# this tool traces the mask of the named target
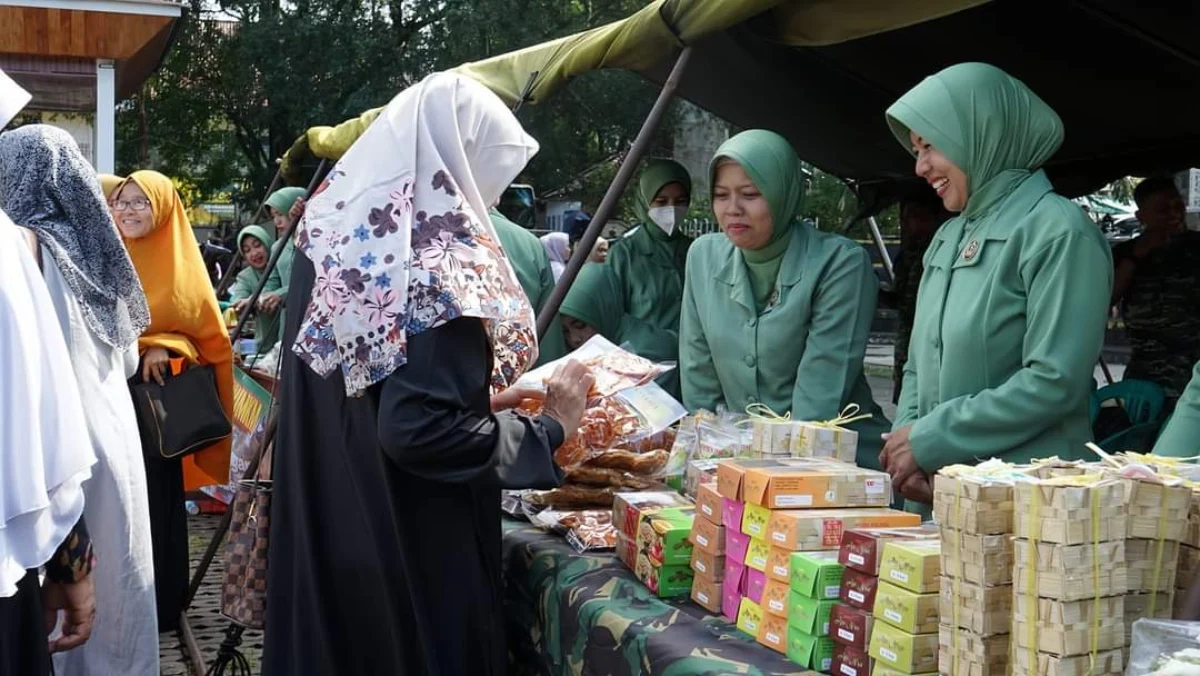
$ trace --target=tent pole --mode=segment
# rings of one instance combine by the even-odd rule
[[[872,236],[880,254],[881,259],[890,280],[894,283],[896,278],[893,263],[887,248],[876,218],[871,215],[867,220]]]
[[[228,268],[220,280],[215,291],[218,301],[228,289],[235,277],[242,259],[242,254],[239,246],[237,246],[235,232],[235,252]],[[251,219],[251,224],[256,224],[266,205],[266,200],[276,189],[282,179],[281,169],[279,169],[270,183],[266,194],[260,201],[259,205]]]
[[[565,295],[592,251],[602,229],[614,212],[620,198],[649,147],[653,136],[660,124],[676,92],[692,53],[692,47],[686,46],[680,53],[658,97],[624,159],[581,240],[572,255],[565,270],[537,319],[537,330],[539,338],[543,337],[557,313]]]

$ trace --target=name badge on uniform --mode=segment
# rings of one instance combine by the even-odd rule
[[[971,240],[963,251],[961,256],[964,261],[971,261],[977,254],[980,247],[978,240]]]

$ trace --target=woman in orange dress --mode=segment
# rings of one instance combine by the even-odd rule
[[[150,324],[139,340],[140,368],[135,378],[162,382],[169,373],[190,365],[213,365],[218,392],[227,416],[232,416],[232,351],[230,341],[192,229],[177,191],[169,178],[155,171],[139,171],[132,174],[113,195],[111,202],[115,220],[146,292],[151,317]],[[184,492],[229,481],[231,439],[227,439],[179,460],[152,459],[146,462],[159,624],[160,632],[176,629],[188,583],[188,543]]]

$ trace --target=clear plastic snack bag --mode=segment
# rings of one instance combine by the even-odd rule
[[[1134,622],[1129,661],[1125,672],[1126,676],[1200,676],[1200,622],[1143,618]]]

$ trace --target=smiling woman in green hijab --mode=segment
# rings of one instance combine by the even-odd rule
[[[1056,194],[1041,167],[1057,151],[1063,140],[1063,125],[1057,114],[1023,83],[989,64],[967,63],[949,67],[913,88],[887,110],[887,120],[898,141],[916,157],[916,173],[936,190],[947,209],[960,214],[940,227],[926,253],[897,419],[880,459],[907,498],[929,502],[928,477],[946,465],[996,457],[1012,463],[1053,456],[1079,458],[1091,437],[1088,405],[1094,368],[1103,342],[1113,272],[1109,249],[1100,231],[1073,202]]]
[[[637,185],[636,205],[641,224],[612,246],[607,259],[623,301],[625,317],[623,321],[630,336],[630,347],[641,356],[657,361],[678,361],[680,307],[683,294],[684,271],[691,240],[681,229],[691,201],[691,178],[683,166],[673,160],[653,159],[647,162]],[[659,383],[676,397],[680,396],[677,371],[670,371],[659,379]]]
[[[835,419],[848,404],[855,404],[872,418],[849,425],[859,432],[859,464],[877,468],[881,433],[889,428],[862,373],[869,329],[874,316],[878,284],[869,255],[862,247],[844,237],[799,225],[803,202],[801,167],[798,157],[783,136],[764,130],[750,130],[731,138],[719,148],[711,163],[713,211],[724,233],[698,238],[688,257],[680,333],[680,364],[684,405],[692,411],[722,407],[739,412],[757,403],[798,420],[821,421]]]
[[[246,227],[238,234],[237,243],[246,265],[237,275],[233,284],[230,288],[230,300],[236,310],[240,313],[244,311],[246,301],[251,297],[263,278],[263,274],[275,239],[262,225],[252,225]],[[260,311],[256,317],[256,337],[258,352],[264,353],[270,350],[279,339],[279,326],[277,312]],[[276,292],[269,281],[263,292]]]

